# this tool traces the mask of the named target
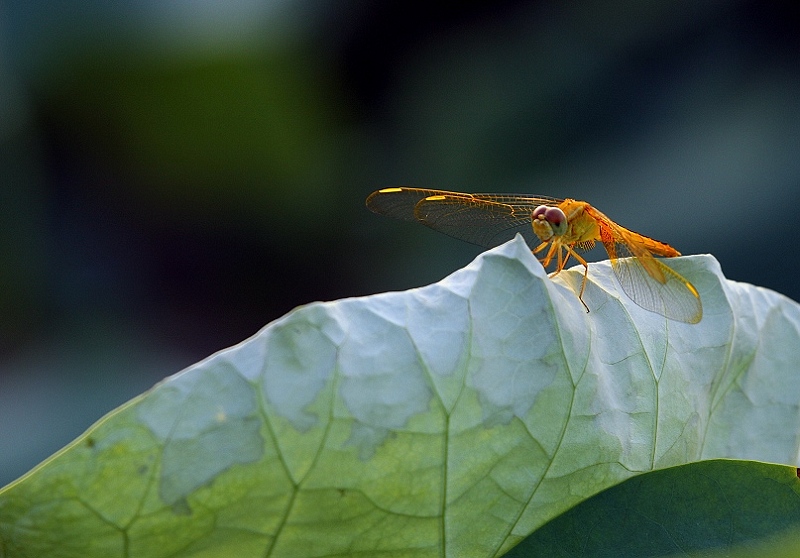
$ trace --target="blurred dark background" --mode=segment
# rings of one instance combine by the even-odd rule
[[[518,192],[585,199],[627,227],[672,244],[685,254],[712,253],[729,278],[759,284],[800,300],[796,240],[800,184],[800,4],[786,1],[542,2],[476,1],[444,4],[345,0],[103,1],[6,0],[0,4],[0,485],[7,483],[74,438],[106,412],[187,365],[244,339],[299,304],[426,285],[468,263],[480,250],[420,227],[373,215],[364,208],[365,195],[384,186],[405,185],[473,192]]]

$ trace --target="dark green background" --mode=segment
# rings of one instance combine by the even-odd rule
[[[0,485],[11,480],[76,436],[104,413],[182,367],[244,338],[299,304],[428,284],[469,262],[480,250],[424,229],[372,215],[362,205],[368,192],[391,184],[457,190],[531,193],[585,199],[625,226],[674,245],[684,253],[713,253],[730,279],[754,282],[799,299],[795,243],[800,177],[800,9],[791,2],[604,2],[464,2],[452,4],[302,0],[281,2],[40,1],[7,0],[0,5]]]

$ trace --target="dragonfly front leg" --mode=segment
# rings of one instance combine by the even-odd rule
[[[546,247],[550,244],[550,248],[545,256],[541,258],[537,258],[543,266],[544,268],[548,267],[555,253],[556,247],[557,249],[556,243],[548,241],[541,244],[535,249],[531,252],[534,254],[540,252]]]
[[[578,297],[588,314],[589,310],[582,297],[588,277],[588,264],[585,259],[576,253],[571,246],[562,244],[559,242],[544,242],[533,250],[533,254],[540,252],[550,243],[550,247],[545,257],[539,259],[545,269],[549,265],[555,255],[557,259],[557,266],[555,271],[549,274],[551,278],[557,275],[565,266],[571,256],[584,266],[585,270],[580,291]],[[566,250],[566,257],[563,255]]]
[[[546,248],[550,243],[548,240],[547,242],[543,242],[538,246],[534,249],[533,248],[532,252],[535,256],[537,254]],[[546,258],[544,257],[540,257],[542,258],[537,257],[538,261],[540,261],[540,263],[543,263]]]
[[[559,243],[558,244],[554,243],[553,246],[556,250],[557,257],[556,268],[554,272],[549,275],[551,278],[559,274],[563,269],[569,257],[569,252],[564,259],[564,250],[569,248]]]

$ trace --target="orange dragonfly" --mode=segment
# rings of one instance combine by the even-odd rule
[[[639,306],[673,320],[688,323],[698,323],[702,317],[702,307],[698,291],[690,282],[653,256],[674,257],[681,254],[669,245],[636,233],[617,224],[587,202],[530,195],[498,194],[470,194],[417,188],[395,187],[374,191],[366,200],[367,207],[376,213],[407,221],[416,221],[448,235],[489,249],[511,239],[519,232],[537,255],[549,247],[540,261],[546,269],[554,260],[556,268],[551,277],[562,271],[571,256],[585,267],[585,271],[578,298],[589,311],[582,298],[588,275],[588,262],[577,252],[591,249],[597,241],[603,244],[624,292]]]

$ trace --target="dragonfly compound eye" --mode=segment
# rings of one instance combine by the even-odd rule
[[[554,207],[548,207],[544,213],[544,218],[552,227],[554,235],[560,236],[566,232],[567,226],[567,218],[564,212],[560,208]]]
[[[551,208],[546,205],[539,205],[532,213],[532,219],[537,220],[537,219],[541,220],[545,220],[547,210]]]
[[[547,208],[544,212],[545,218],[551,225],[558,226],[562,223],[566,221],[566,216],[560,208],[554,207],[540,206]]]

